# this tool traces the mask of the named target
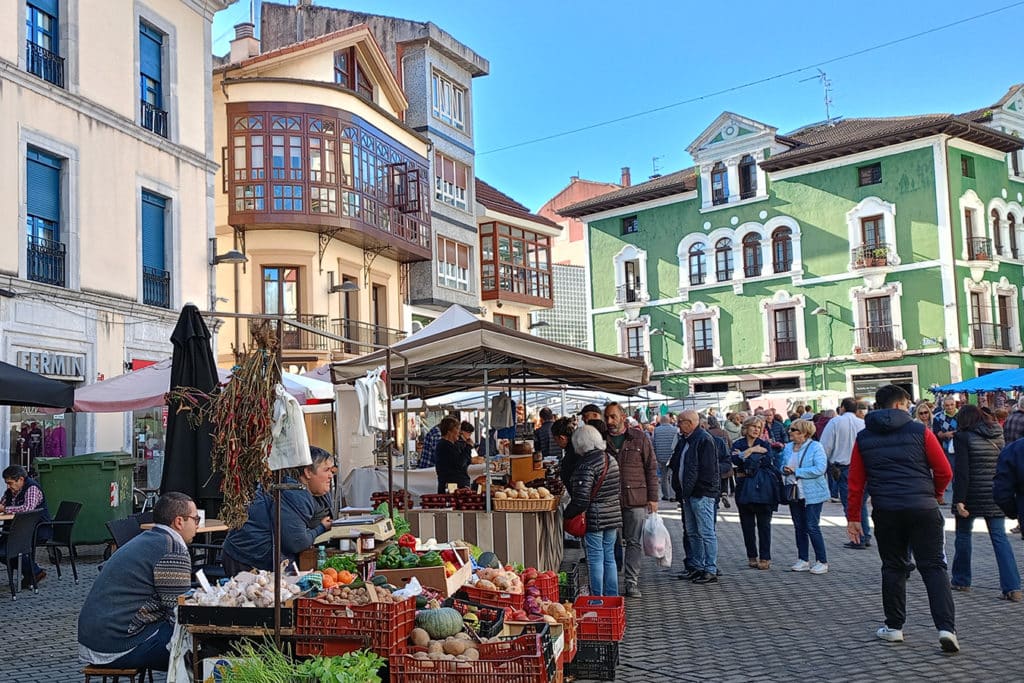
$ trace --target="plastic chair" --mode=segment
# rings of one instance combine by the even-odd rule
[[[113,539],[114,544],[119,548],[122,547],[133,538],[142,532],[140,522],[133,516],[125,518],[107,521],[105,524]]]
[[[4,561],[7,569],[12,600],[16,600],[17,595],[14,571],[11,565],[13,560],[17,560],[18,573],[21,574],[22,562],[27,560],[21,556],[27,556],[29,563],[34,555],[35,536],[36,528],[43,514],[43,510],[34,510],[29,512],[17,513],[9,523],[9,531],[4,537]],[[32,575],[32,586],[34,592],[38,592],[34,571]]]
[[[50,525],[53,529],[53,537],[44,544],[52,564],[56,566],[58,579],[61,578],[61,548],[67,548],[69,560],[73,570],[74,582],[78,583],[76,560],[77,551],[72,540],[72,533],[75,522],[82,507],[82,503],[71,501],[61,501],[56,516]]]

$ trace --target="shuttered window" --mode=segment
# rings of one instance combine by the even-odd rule
[[[154,28],[143,22],[140,22],[140,75],[141,97],[148,104],[158,109],[162,109],[162,51],[164,35]]]
[[[165,217],[167,202],[165,198],[147,191],[142,191],[142,238],[143,266],[165,271]]]
[[[27,212],[30,222],[34,219],[47,225],[52,234],[38,236],[59,241],[60,203],[60,183],[61,159],[34,148],[29,148],[27,155],[26,182],[26,196]]]

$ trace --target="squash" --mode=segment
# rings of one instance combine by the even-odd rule
[[[456,609],[443,607],[438,609],[421,611],[416,614],[416,627],[424,629],[432,639],[443,639],[454,635],[463,630],[463,617]]]
[[[427,631],[421,628],[414,628],[409,637],[410,642],[414,645],[424,647],[428,646],[430,640],[430,636]]]

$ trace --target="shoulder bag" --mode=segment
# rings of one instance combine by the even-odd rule
[[[586,510],[571,518],[564,520],[563,525],[564,531],[572,536],[582,538],[586,532]],[[608,471],[609,465],[609,456],[605,453],[604,470],[593,488],[591,498],[591,504],[601,487]]]
[[[785,498],[786,502],[791,503],[799,502],[801,498],[799,485],[797,482],[785,485]],[[798,469],[802,467],[803,458],[806,452],[805,450],[808,446],[806,441],[802,450],[798,464]]]

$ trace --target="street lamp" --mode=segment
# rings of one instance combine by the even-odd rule
[[[247,263],[248,259],[240,250],[232,249],[225,253],[214,256],[213,263],[212,265],[227,264],[237,265]]]
[[[348,280],[339,284],[331,285],[328,292],[331,294],[342,292],[346,293],[359,291],[360,287],[357,283],[350,280]]]
[[[833,321],[838,321],[851,328],[854,326],[835,314],[831,313],[828,309],[829,304],[840,310],[840,305],[830,300],[826,300],[823,306],[819,306],[810,313],[815,316],[824,316],[828,318],[827,334],[828,352],[827,358],[831,360],[833,353],[833,331],[832,329]],[[825,360],[821,361],[821,378],[823,391],[827,389],[825,373]]]
[[[550,326],[550,323],[544,320],[538,320],[533,322],[529,325],[529,329],[534,329],[548,327]]]

